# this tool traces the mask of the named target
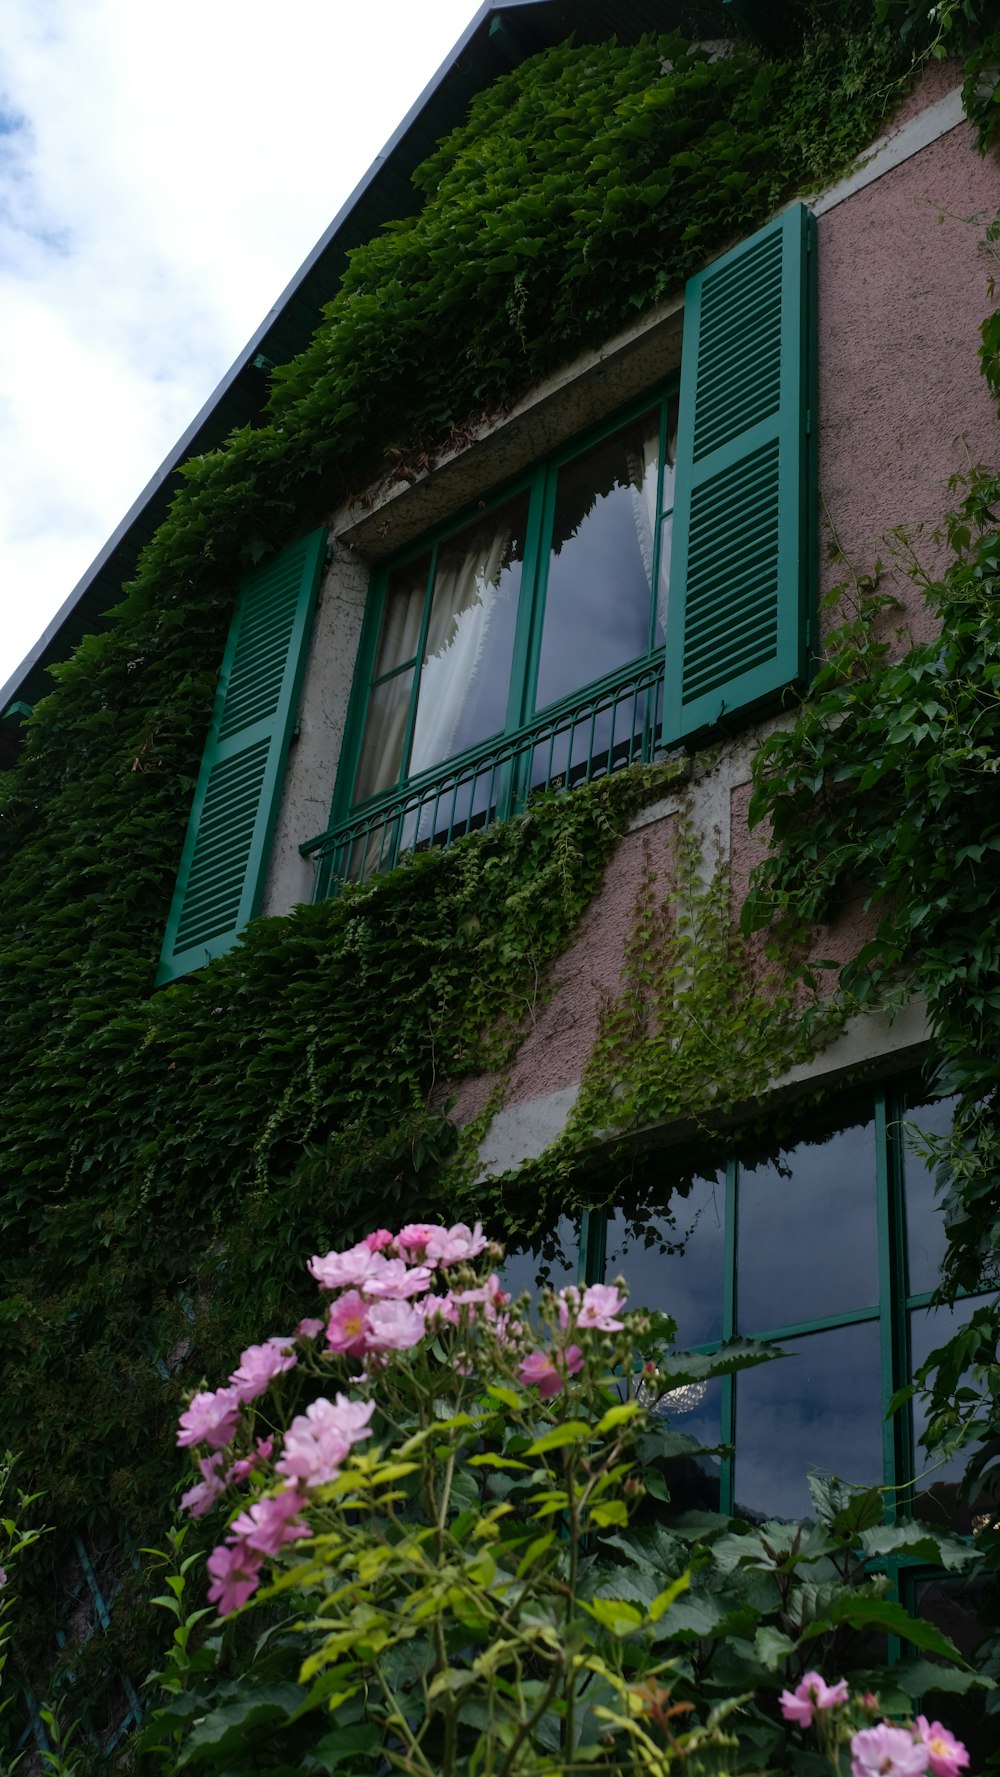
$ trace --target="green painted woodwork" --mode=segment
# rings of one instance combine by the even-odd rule
[[[296,708],[307,640],[326,549],[326,532],[321,528],[293,544],[243,580],[223,660],[209,734],[204,751],[168,921],[156,984],[169,982],[224,952],[259,909]]]
[[[790,685],[805,683],[806,629],[814,590],[814,542],[815,220],[800,203],[687,282],[671,586],[667,631],[664,742],[671,744],[728,721],[736,712],[764,704]]]
[[[731,1156],[726,1162],[725,1241],[722,1336],[724,1341],[745,1332],[779,1346],[783,1340],[876,1320],[880,1329],[882,1402],[886,1405],[895,1391],[910,1380],[911,1368],[907,1322],[909,1309],[929,1303],[930,1294],[908,1294],[906,1271],[905,1213],[907,1155],[903,1129],[913,1098],[900,1089],[878,1090],[868,1102],[874,1109],[874,1189],[878,1246],[878,1301],[799,1322],[782,1315],[781,1300],[774,1301],[774,1325],[749,1329],[739,1326],[736,1309],[740,1256],[739,1203],[740,1160]],[[883,1422],[882,1484],[886,1489],[886,1515],[890,1520],[908,1508],[908,1489],[927,1460],[915,1447],[910,1412],[902,1411]],[[580,1232],[580,1272],[583,1282],[607,1281],[603,1259],[609,1210],[602,1208],[583,1211]],[[722,1381],[721,1436],[724,1443],[733,1443],[739,1378],[727,1377]],[[734,1506],[733,1458],[725,1458],[720,1471],[721,1511],[731,1511]],[[663,1172],[664,1206],[669,1202],[671,1187],[669,1171]],[[719,1350],[718,1341],[692,1347],[705,1354]],[[647,1304],[670,1313],[670,1300]],[[856,1099],[845,1107],[849,1116],[860,1104]],[[652,1211],[654,1200],[644,1193],[643,1202]],[[807,1124],[794,1139],[809,1138]]]

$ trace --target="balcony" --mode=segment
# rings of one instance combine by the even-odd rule
[[[394,868],[408,856],[431,847],[446,847],[460,837],[516,815],[536,796],[547,791],[567,791],[654,756],[661,730],[663,673],[662,656],[589,685],[585,695],[578,695],[512,732],[450,760],[359,806],[349,817],[301,846],[302,855],[315,858],[318,864],[317,899],[335,892],[342,882],[359,882]]]

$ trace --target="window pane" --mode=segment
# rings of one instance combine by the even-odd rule
[[[644,1207],[628,1213],[619,1209],[608,1221],[606,1279],[623,1273],[628,1284],[631,1307],[654,1309],[672,1315],[677,1323],[677,1343],[684,1348],[722,1338],[725,1186],[722,1173],[688,1178],[676,1186],[663,1207]]]
[[[878,1485],[882,1479],[882,1418],[878,1322],[864,1322],[781,1342],[789,1356],[741,1373],[735,1378],[737,1413],[734,1499],[736,1512],[754,1519],[813,1517],[806,1477],[808,1469],[821,1469],[857,1485]]]
[[[648,652],[652,578],[652,554],[658,482],[659,408],[566,465],[558,474],[535,708],[540,709]]]
[[[385,679],[372,691],[364,742],[354,793],[354,802],[359,802],[383,789],[393,786],[399,778],[410,706],[414,672],[411,667]]]
[[[870,1114],[866,1121],[794,1147],[777,1160],[740,1168],[738,1190],[737,1322],[740,1333],[758,1333],[875,1305],[878,1301],[875,1122]]]
[[[505,727],[528,506],[527,491],[483,520],[479,520],[439,547],[408,773],[413,776],[500,732]]]
[[[430,553],[426,552],[416,560],[393,571],[389,576],[385,607],[373,681],[415,659],[418,650],[430,564]]]
[[[904,1166],[908,1278],[908,1291],[911,1295],[933,1290],[937,1285],[946,1244],[943,1212],[935,1190],[934,1167],[916,1153],[904,1130]],[[911,1123],[931,1135],[946,1136],[950,1130],[958,1099],[952,1098],[919,1106],[906,1113],[904,1124]]]
[[[664,644],[665,636],[671,550],[679,403],[676,394],[668,398],[666,448],[662,479],[660,533],[660,548],[654,644],[658,646]]]
[[[535,1236],[531,1241],[515,1249],[508,1249],[502,1268],[502,1286],[515,1298],[526,1290],[534,1295],[544,1288],[559,1289],[577,1282],[579,1257],[579,1231],[576,1219],[565,1216],[560,1219],[555,1228]]]

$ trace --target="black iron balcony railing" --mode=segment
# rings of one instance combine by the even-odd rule
[[[431,847],[446,847],[458,837],[523,811],[532,796],[553,788],[568,790],[636,762],[651,760],[658,742],[662,719],[662,658],[602,680],[516,731],[482,745],[368,801],[345,819],[301,847],[302,854],[316,859],[320,867],[317,895],[330,894],[343,881],[359,882],[393,867],[407,855]]]

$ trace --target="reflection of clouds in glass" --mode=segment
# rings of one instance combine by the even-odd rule
[[[858,1308],[873,1307],[878,1301],[875,1143],[872,1117],[866,1123],[840,1130],[819,1141],[802,1142],[775,1161],[740,1168],[738,1192],[739,1208],[738,1330],[759,1333]]]
[[[621,1210],[609,1219],[606,1276],[609,1280],[621,1271],[627,1278],[632,1305],[670,1314],[677,1322],[679,1342],[689,1347],[722,1337],[724,1238],[724,1190],[719,1177],[694,1177],[672,1191],[665,1204],[643,1205],[627,1214]]]
[[[736,1379],[735,1509],[754,1517],[792,1518],[813,1515],[806,1477],[808,1470],[823,1469],[854,1485],[878,1485],[882,1477],[882,1408],[880,1384],[878,1323],[873,1320],[786,1342],[787,1358],[740,1373]]]

